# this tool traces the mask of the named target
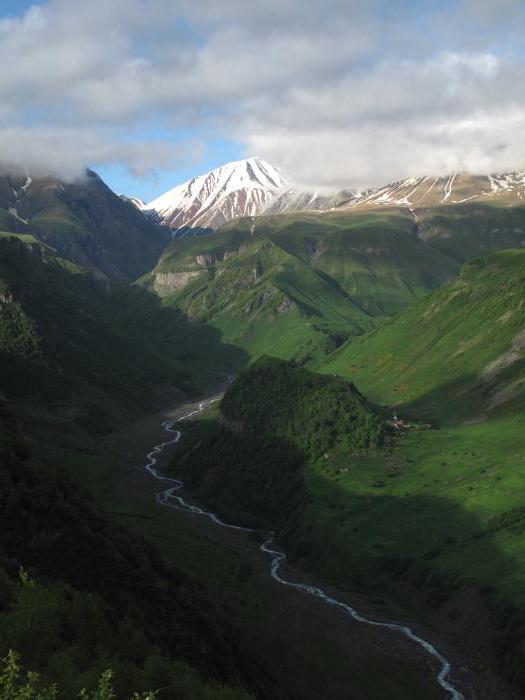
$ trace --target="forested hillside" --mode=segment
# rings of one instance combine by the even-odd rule
[[[123,410],[133,414],[163,405],[171,397],[193,389],[191,379],[174,354],[161,356],[150,342],[145,330],[134,320],[124,321],[112,296],[88,271],[58,256],[55,250],[26,234],[0,234],[0,376],[1,390],[6,397],[23,401],[28,411],[33,411],[35,398],[49,411],[73,421],[81,428],[104,432],[117,422]]]
[[[306,498],[305,482],[307,465],[338,445],[340,450],[367,449],[390,440],[391,429],[350,383],[317,375],[274,358],[263,358],[243,373],[227,392],[221,404],[219,420],[203,421],[189,428],[187,441],[188,452],[176,455],[177,475],[182,476],[193,492],[227,512],[230,518],[239,519],[251,526],[273,526],[284,521]]]
[[[99,509],[90,496],[63,471],[43,460],[26,448],[17,434],[13,417],[2,407],[0,419],[0,487],[0,656],[5,657],[9,649],[17,649],[27,667],[41,673],[46,683],[59,682],[59,698],[66,700],[76,696],[82,687],[94,689],[102,672],[109,667],[115,672],[115,687],[118,697],[130,697],[132,692],[168,686],[171,690],[162,697],[181,698],[246,698],[242,692],[226,691],[202,676],[241,684],[246,665],[245,656],[235,645],[227,623],[214,608],[203,591],[183,574],[167,566],[153,548],[121,528]]]

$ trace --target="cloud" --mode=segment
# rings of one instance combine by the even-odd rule
[[[160,169],[170,169],[198,160],[202,155],[205,144],[195,141],[169,145],[162,141],[133,141],[114,138],[112,134],[99,130],[42,126],[22,127],[15,126],[0,128],[1,160],[5,167],[5,163],[16,164],[25,171],[37,174],[58,174],[66,180],[72,180],[83,174],[87,163],[94,167],[111,164],[124,164],[132,175],[143,177],[150,176]]]
[[[88,164],[124,163],[133,173],[146,173],[199,157],[203,144],[180,145],[179,129],[202,131],[204,138],[222,135],[245,143],[247,154],[258,154],[280,165],[295,181],[308,188],[364,187],[413,174],[447,172],[452,169],[489,171],[525,167],[524,125],[525,97],[518,88],[525,76],[525,60],[520,41],[525,27],[523,0],[460,0],[449,7],[412,0],[395,4],[382,0],[311,0],[268,0],[264,3],[247,3],[241,0],[149,0],[93,0],[88,4],[49,0],[18,17],[0,20],[0,62],[9,68],[0,75],[0,153],[42,169],[53,169],[70,176]],[[157,122],[173,129],[173,143],[136,138]]]

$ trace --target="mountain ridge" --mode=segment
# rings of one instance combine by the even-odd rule
[[[147,272],[156,262],[168,240],[167,231],[147,219],[136,206],[115,194],[95,172],[87,170],[84,176],[70,182],[62,181],[54,176],[0,173],[0,230],[32,235],[56,250],[60,256],[90,270],[95,276],[108,282],[132,281]]]
[[[179,185],[144,205],[135,198],[126,198],[150,217],[181,235],[199,232],[210,232],[235,219],[244,217],[294,213],[302,211],[323,212],[350,208],[373,209],[396,206],[411,209],[477,202],[485,202],[508,206],[525,203],[525,171],[477,175],[456,171],[444,176],[418,176],[401,179],[382,186],[360,190],[345,189],[335,192],[310,191],[291,187],[277,168],[258,157],[228,163]],[[254,176],[255,171],[265,172],[264,177]]]

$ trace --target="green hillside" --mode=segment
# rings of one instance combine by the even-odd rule
[[[85,177],[73,182],[62,182],[52,177],[34,178],[26,187],[26,177],[4,175],[0,177],[0,228],[15,232],[28,232],[55,248],[62,257],[93,270],[100,276],[113,281],[133,280],[151,269],[156,263],[169,238],[167,233],[147,220],[132,204],[125,202],[110,190],[94,172],[87,171]]]
[[[188,237],[171,241],[151,275],[142,279],[144,288],[156,293],[162,300],[163,306],[178,310],[190,318],[216,330],[224,342],[239,347],[250,360],[268,354],[312,367],[317,366],[346,339],[365,333],[432,291],[456,279],[463,261],[503,248],[521,246],[525,228],[525,207],[504,208],[493,205],[465,203],[412,212],[404,208],[361,211],[342,210],[320,213],[304,212],[236,220],[222,227],[215,235]],[[193,366],[202,368],[212,360],[232,372],[243,366],[216,358],[213,352]],[[188,345],[200,346],[199,335],[189,333]]]
[[[525,396],[525,365],[524,346],[525,310],[523,292],[525,277],[525,251],[509,249],[464,265],[458,281],[422,299],[372,333],[353,340],[338,351],[322,371],[351,378],[373,400],[396,407],[408,414],[450,423],[460,419],[479,419],[522,406]]]
[[[53,409],[57,416],[90,430],[106,432],[126,410],[131,414],[160,407],[178,392],[193,390],[191,381],[175,358],[159,355],[138,322],[125,322],[112,295],[84,269],[59,257],[53,249],[27,234],[0,234],[0,387],[5,398],[24,401],[27,411],[36,412],[39,404]]]
[[[461,263],[474,258],[487,255],[498,250],[522,247],[525,243],[525,205],[513,206],[505,206],[502,195],[502,204],[494,203],[471,202],[460,204],[443,205],[433,208],[417,210],[418,236],[429,245],[447,256]]]
[[[365,213],[339,211],[320,214],[304,212],[287,215],[259,217],[255,219],[240,219],[224,226],[211,240],[206,239],[174,241],[166,251],[157,269],[161,271],[195,269],[196,255],[209,255],[208,261],[216,265],[258,238],[269,239],[277,246],[316,270],[329,276],[365,311],[375,316],[393,313],[423,293],[442,284],[456,274],[457,264],[420,242],[415,234],[413,218],[405,210],[385,210]]]
[[[439,634],[454,636],[460,645],[468,645],[480,684],[494,669],[521,689],[525,683],[521,660],[525,634],[525,568],[521,554],[525,536],[523,504],[525,489],[522,466],[525,455],[524,412],[480,424],[431,430],[420,425],[394,425],[380,416],[351,384],[273,360],[262,360],[240,376],[222,401],[218,425],[207,421],[186,431],[186,442],[174,463],[175,474],[184,476],[193,494],[231,518],[241,516],[246,523],[276,527],[278,540],[301,570],[314,572],[319,579],[358,596],[379,595],[379,615],[386,618],[399,616],[398,604]]]
[[[174,240],[165,251],[153,273],[142,281],[145,288],[158,293],[165,307],[179,310],[192,319],[215,329],[225,343],[235,345],[253,359],[268,354],[313,366],[350,336],[369,330],[382,318],[395,312],[428,291],[444,284],[457,274],[459,264],[417,240],[411,218],[399,210],[371,215],[342,213],[312,214],[305,213],[240,220],[227,225],[215,235]],[[196,334],[188,341],[199,346]],[[243,366],[230,363],[231,372]]]

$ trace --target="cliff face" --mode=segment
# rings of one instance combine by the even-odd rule
[[[155,292],[161,297],[166,296],[185,287],[190,281],[201,274],[200,271],[185,271],[183,272],[174,272],[162,273],[160,272],[155,274],[153,285]]]

